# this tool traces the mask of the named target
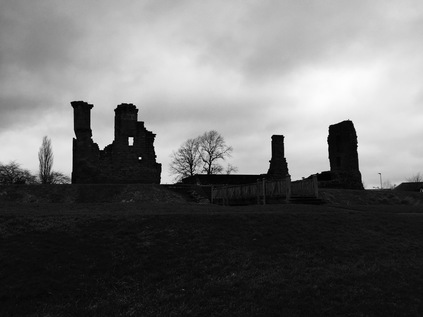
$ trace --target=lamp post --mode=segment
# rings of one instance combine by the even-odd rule
[[[382,182],[382,174],[381,173],[377,173],[380,175],[380,188],[383,189]]]

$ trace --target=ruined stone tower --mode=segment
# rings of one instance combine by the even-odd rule
[[[348,120],[329,126],[329,134],[328,138],[329,154],[330,167],[331,171],[358,171],[359,169],[357,148],[358,146],[356,131],[352,122]]]
[[[270,161],[270,165],[269,169],[267,173],[268,178],[281,179],[289,176],[287,163],[286,159],[284,155],[284,135],[272,135],[272,143],[271,147],[272,151],[272,156]]]
[[[358,146],[357,135],[352,121],[348,120],[329,126],[329,131],[328,142],[329,152],[330,170],[332,183],[332,187],[356,189],[363,189],[361,174],[359,170],[359,164],[357,148]]]
[[[115,110],[115,139],[112,144],[106,146],[104,150],[100,150],[97,144],[93,142],[90,124],[90,113],[93,105],[87,103],[82,101],[75,101],[70,103],[74,109],[74,128],[76,138],[73,139],[73,162],[72,183],[160,183],[161,164],[157,163],[154,147],[155,134],[147,130],[144,126],[144,122],[137,122],[138,109],[132,104],[119,104]]]
[[[91,126],[91,110],[94,106],[85,102],[80,101],[78,102],[72,102],[71,104],[74,109],[74,129],[76,138],[81,140],[85,139],[90,139],[92,135]]]

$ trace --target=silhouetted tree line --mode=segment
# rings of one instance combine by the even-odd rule
[[[410,177],[406,179],[408,183],[409,182],[423,182],[423,173],[418,172],[418,173],[413,175]]]
[[[7,164],[0,163],[0,185],[17,184],[65,184],[70,183],[70,178],[62,173],[52,169],[53,165],[53,160],[54,158],[50,139],[45,135],[38,153],[39,167],[38,175],[33,175],[28,169],[21,168],[20,164],[15,161],[12,161]]]
[[[0,184],[4,185],[9,184],[37,184],[37,177],[31,174],[29,170],[21,168],[19,163],[13,161],[9,162],[11,163],[5,164],[0,163]]]

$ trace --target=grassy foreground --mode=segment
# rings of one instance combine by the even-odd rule
[[[327,206],[281,205],[238,207],[226,207],[181,203],[145,204],[0,204],[0,316],[423,316],[423,209],[401,206],[368,206],[345,209]]]

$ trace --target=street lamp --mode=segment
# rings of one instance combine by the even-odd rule
[[[380,175],[380,188],[383,189],[382,184],[382,174],[381,173],[377,173]]]

